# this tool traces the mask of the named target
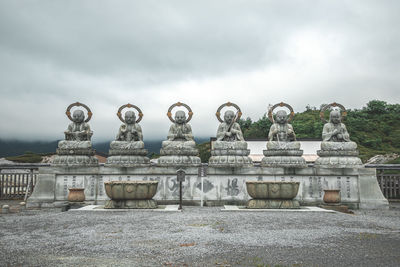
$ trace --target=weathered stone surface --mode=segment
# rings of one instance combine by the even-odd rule
[[[170,119],[174,122],[171,126],[166,140],[162,142],[162,147],[160,151],[161,156],[157,161],[157,165],[162,166],[189,167],[190,166],[201,166],[201,160],[198,156],[199,153],[194,140],[191,127],[187,122],[191,119],[186,119],[186,115],[184,111],[177,111],[175,114],[175,119],[172,119],[169,114]],[[171,106],[170,109],[176,105],[183,105],[188,107],[189,113],[191,112],[190,108],[186,105],[178,102],[178,103]]]
[[[147,155],[148,151],[144,147],[143,136],[141,126],[135,122],[140,121],[141,117],[136,121],[136,114],[132,111],[128,111],[125,113],[125,117],[123,120],[119,111],[117,115],[123,123],[120,127],[115,140],[110,143],[109,157],[107,159],[106,165],[109,166],[136,167],[145,166],[151,163]],[[128,104],[121,107],[120,106],[120,110],[126,107],[133,107],[133,105]],[[136,108],[140,111],[140,109],[134,106]],[[140,113],[140,116],[144,115]]]
[[[316,168],[312,167],[302,168],[268,168],[256,166],[239,168],[215,168],[208,166],[205,178],[201,178],[197,167],[185,167],[186,179],[183,183],[183,200],[190,203],[199,205],[202,199],[208,203],[215,203],[219,205],[236,203],[238,205],[245,205],[250,197],[247,192],[246,181],[291,181],[300,183],[299,192],[295,199],[303,205],[323,205],[324,188],[340,188],[342,204],[354,209],[377,209],[388,208],[388,202],[384,197],[377,182],[375,169],[365,168]],[[160,204],[166,204],[177,203],[179,196],[179,184],[176,177],[176,167],[167,166],[163,167],[154,165],[145,167],[107,167],[103,166],[91,167],[46,167],[40,168],[37,182],[32,195],[28,198],[27,207],[54,207],[54,203],[67,201],[68,187],[84,187],[86,202],[93,204],[102,204],[109,199],[106,194],[104,186],[104,181],[137,180],[159,181],[157,192],[154,198]]]
[[[211,156],[209,159],[209,165],[215,167],[220,168],[229,167],[236,168],[249,167],[253,165],[252,160],[249,156],[251,150],[247,149],[247,142],[244,141],[243,134],[241,130],[240,125],[235,121],[238,119],[232,111],[229,110],[224,113],[224,120],[219,126],[217,132],[217,141],[213,141],[211,145]]]
[[[299,209],[300,205],[298,201],[296,200],[284,200],[272,199],[252,199],[250,200],[249,200],[246,206],[246,208],[253,209]]]
[[[266,167],[307,167],[305,159],[301,157],[303,152],[300,148],[300,142],[296,142],[296,136],[292,125],[288,123],[290,121],[285,110],[279,110],[276,114],[276,118],[274,121],[273,108],[270,108],[269,113],[269,117],[273,124],[271,125],[268,136],[269,140],[266,145],[267,149],[263,151],[264,156],[261,162],[261,166]],[[291,110],[292,110],[291,106],[287,104],[281,103],[274,106],[287,106]]]
[[[362,167],[362,161],[358,156],[357,143],[350,141],[350,137],[345,125],[341,121],[341,115],[339,110],[334,110],[330,112],[330,119],[324,126],[322,134],[323,141],[321,144],[321,150],[316,151],[319,157],[315,162],[315,166],[323,168],[339,168]],[[334,103],[327,106],[343,106]],[[325,107],[321,112],[322,112],[327,108]]]
[[[263,151],[264,156],[261,162],[261,166],[266,167],[306,167],[307,165],[305,160],[302,156],[303,152],[300,148],[300,143],[296,141],[292,142],[287,142],[267,141],[267,150]]]
[[[144,200],[107,200],[104,207],[106,209],[155,209],[158,207],[156,201],[151,199],[148,199]]]
[[[247,191],[250,196],[255,199],[271,199],[292,200],[297,196],[299,188],[299,182],[286,182],[278,181],[280,182],[272,181],[246,181],[246,185]]]
[[[83,106],[87,109],[89,114],[91,114],[90,109],[84,105],[79,103],[73,103],[67,109],[67,115],[72,121],[65,132],[65,140],[59,141],[57,150],[57,154],[54,158],[51,164],[57,166],[94,166],[98,165],[98,160],[95,156],[95,150],[93,150],[90,139],[93,134],[87,121],[91,118],[90,117],[85,122],[85,117],[83,111],[78,109],[73,112],[72,118],[69,113],[72,106]]]

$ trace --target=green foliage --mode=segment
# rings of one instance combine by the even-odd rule
[[[151,152],[149,156],[150,159],[156,159],[160,157],[160,154],[154,153],[156,152]]]
[[[206,143],[198,144],[196,146],[199,151],[199,156],[201,160],[202,163],[207,163],[209,159],[211,156],[211,149],[210,142],[204,142]]]
[[[42,160],[42,156],[44,155],[34,153],[29,151],[26,151],[25,154],[17,156],[7,157],[5,158],[8,160],[19,163],[40,163]]]

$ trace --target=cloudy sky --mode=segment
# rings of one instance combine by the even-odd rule
[[[338,102],[349,108],[360,108],[373,98],[393,103],[400,103],[400,15],[400,1],[348,1],[311,1],[234,1],[183,1],[11,1],[0,0],[0,139],[45,140],[61,139],[69,121],[65,115],[65,109],[71,103],[79,101],[88,105],[94,114],[90,123],[94,134],[93,141],[105,141],[114,138],[120,123],[116,115],[118,107],[129,102],[137,105],[145,112],[141,124],[146,140],[165,138],[170,124],[166,112],[171,104],[180,101],[189,104],[195,113],[191,122],[195,136],[214,136],[218,123],[214,114],[219,105],[228,101],[236,103],[241,107],[244,116],[257,120],[266,112],[268,105],[283,101],[291,104],[296,111],[303,111],[307,104],[318,107],[323,103]]]

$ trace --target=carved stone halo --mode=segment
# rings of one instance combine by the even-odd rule
[[[117,115],[120,120],[124,123],[126,123],[124,118],[122,116],[122,110],[126,108],[133,108],[137,110],[138,114],[138,120],[137,118],[136,123],[138,123],[142,120],[143,116],[143,114],[140,108],[135,105],[128,103],[129,104],[122,105],[118,110]]]
[[[190,107],[186,104],[179,102],[176,103],[170,106],[168,110],[167,115],[171,122],[175,123],[175,121],[172,117],[172,112],[173,108],[182,106],[186,108],[188,111],[188,117],[186,121],[187,124],[192,118],[193,114],[193,113]]]
[[[284,107],[288,108],[290,112],[290,116],[288,120],[289,123],[293,118],[295,114],[293,108],[288,104],[283,102],[279,102],[281,103],[278,103],[269,108],[268,115],[269,120],[272,122],[274,122],[273,115],[273,111],[278,107]]]
[[[216,116],[217,118],[221,123],[225,121],[220,118],[222,108],[226,107],[225,106],[229,107],[234,106],[232,107],[236,108],[238,116],[237,114],[236,122],[237,121],[238,121],[242,115],[242,113],[240,107],[236,104],[229,102],[223,104],[217,109]]]
[[[87,117],[85,121],[86,123],[89,122],[92,116],[92,113],[89,107],[84,104],[79,102],[77,102],[70,104],[67,108],[66,113],[67,117],[72,121],[73,121],[73,118],[71,116],[71,108],[75,106],[79,107],[80,106],[86,109],[87,111]]]
[[[326,105],[320,110],[320,117],[322,121],[326,123],[328,121],[324,118],[324,114],[327,109],[331,107],[339,107],[342,111],[341,115],[342,119],[343,120],[347,115],[347,111],[344,106],[338,103],[334,102],[333,103]]]

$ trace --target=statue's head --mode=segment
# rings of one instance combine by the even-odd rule
[[[78,123],[82,123],[84,121],[85,115],[84,117],[84,112],[81,110],[75,110],[73,113],[72,117],[74,122]]]
[[[334,110],[330,112],[330,122],[336,124],[340,123],[341,121],[341,114],[339,110]]]
[[[228,124],[232,123],[233,119],[234,121],[235,113],[231,110],[227,110],[224,114],[224,121]]]
[[[126,112],[125,113],[125,122],[128,124],[134,124],[136,121],[136,117],[134,112],[132,111],[128,111]]]
[[[277,123],[282,124],[283,124],[287,123],[288,117],[288,116],[285,110],[281,110],[277,111],[277,112],[275,116],[276,119],[275,119]]]
[[[179,110],[179,112],[178,110],[175,114],[175,122],[179,124],[184,124],[186,121],[186,115],[184,111]]]

